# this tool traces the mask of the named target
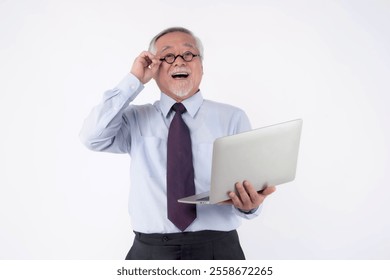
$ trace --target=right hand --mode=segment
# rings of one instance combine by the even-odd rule
[[[158,70],[161,63],[161,61],[154,55],[150,52],[148,51],[144,51],[136,58],[133,64],[131,71],[131,73],[137,77],[141,82],[141,83],[145,84],[151,80],[154,77]]]

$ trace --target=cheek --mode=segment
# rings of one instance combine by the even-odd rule
[[[198,83],[200,83],[201,79],[202,79],[203,73],[202,69],[200,69],[200,70],[195,73],[197,74],[194,74],[194,80]]]
[[[157,74],[156,74],[155,78],[156,82],[163,83],[167,83],[168,79],[169,81],[170,76],[162,69],[161,68]]]
[[[194,73],[196,73],[196,76],[198,79],[202,79],[201,78],[203,75],[203,65],[201,64],[197,66],[195,70],[194,68]]]

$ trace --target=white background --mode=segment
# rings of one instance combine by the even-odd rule
[[[116,85],[129,70],[135,57],[146,48],[151,38],[164,28],[179,25],[193,30],[202,40],[205,46],[204,77],[201,88],[206,98],[239,106],[246,111],[254,128],[295,118],[303,118],[304,122],[297,178],[293,183],[283,185],[267,200],[261,217],[244,223],[238,232],[248,259],[390,259],[390,192],[388,167],[390,162],[389,88],[390,60],[389,49],[390,1],[321,1],[246,0],[234,1],[136,1],[124,0],[98,1],[0,0],[0,259],[123,259],[131,245],[133,236],[127,210],[130,158],[126,155],[116,155],[90,152],[77,139],[82,123],[92,107],[99,102],[104,91]],[[159,97],[158,87],[152,81],[137,99],[136,103],[150,103]]]

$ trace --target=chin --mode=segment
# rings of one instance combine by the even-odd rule
[[[176,88],[171,88],[171,93],[178,98],[183,100],[193,95],[193,92],[197,92],[192,90],[194,89],[190,88],[186,87],[187,88],[174,87]]]
[[[190,95],[190,92],[188,91],[184,92],[173,92],[174,95],[180,98],[182,98],[186,97]]]

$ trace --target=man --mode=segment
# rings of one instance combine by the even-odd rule
[[[113,89],[106,92],[101,104],[95,107],[86,120],[80,135],[85,145],[92,150],[119,153],[128,153],[131,157],[131,188],[129,200],[129,211],[135,236],[134,243],[125,259],[245,259],[238,238],[236,229],[240,224],[240,218],[253,218],[259,214],[262,203],[267,196],[275,191],[275,187],[268,187],[258,194],[249,181],[237,182],[235,186],[237,191],[229,194],[231,200],[219,205],[196,206],[186,205],[176,202],[180,192],[189,194],[208,191],[210,186],[212,147],[213,141],[218,137],[239,133],[250,129],[248,118],[242,110],[232,106],[204,100],[199,88],[203,73],[203,48],[200,40],[187,29],[177,27],[164,30],[153,38],[148,51],[142,52],[135,60],[129,74]],[[153,104],[138,106],[130,104],[152,78],[161,90],[161,99]]]

